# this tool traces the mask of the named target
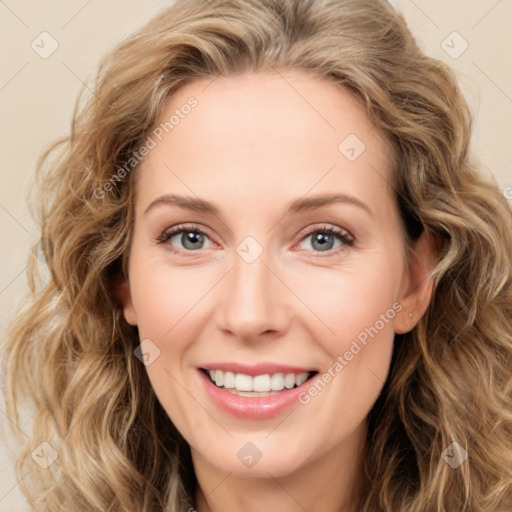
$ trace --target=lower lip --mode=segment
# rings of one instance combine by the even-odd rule
[[[214,403],[224,411],[240,418],[255,419],[266,419],[278,416],[294,406],[299,404],[298,398],[299,394],[311,386],[314,377],[309,379],[300,386],[291,389],[287,389],[279,392],[279,394],[259,397],[246,397],[233,394],[223,388],[217,387],[202,370],[198,370],[206,391]]]

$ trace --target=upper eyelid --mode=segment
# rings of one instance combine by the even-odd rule
[[[349,231],[344,228],[338,227],[337,226],[322,224],[324,225],[314,228],[306,228],[300,232],[302,233],[298,237],[299,241],[306,237],[311,235],[317,232],[331,231],[332,229],[333,234],[337,235],[339,231],[341,234],[351,239],[355,240],[355,238]]]

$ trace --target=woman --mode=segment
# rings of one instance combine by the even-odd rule
[[[93,94],[76,113],[71,134],[41,158],[38,203],[42,247],[51,275],[48,282],[32,286],[33,302],[14,325],[6,345],[5,369],[8,410],[13,419],[23,399],[35,405],[34,430],[18,462],[23,488],[33,506],[47,510],[118,511],[318,510],[361,511],[510,511],[512,504],[511,360],[512,356],[512,214],[499,188],[481,178],[468,152],[472,119],[451,70],[420,52],[401,17],[383,0],[181,0],[155,18],[104,59]]]

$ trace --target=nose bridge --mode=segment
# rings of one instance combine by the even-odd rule
[[[268,268],[266,255],[263,251],[255,257],[256,252],[250,241],[240,243],[237,249],[237,254],[234,254],[233,267],[226,279],[222,296],[222,302],[217,312],[218,318],[218,326],[222,329],[242,338],[251,339],[268,331],[282,331],[286,326],[287,318],[283,286]]]

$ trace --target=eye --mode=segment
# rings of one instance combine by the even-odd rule
[[[301,240],[301,244],[310,239],[311,239],[310,244],[314,251],[319,252],[329,252],[329,255],[339,252],[332,249],[338,249],[347,246],[354,246],[354,240],[346,231],[330,226],[323,226],[319,229],[316,229],[306,234]],[[339,243],[336,247],[335,245],[336,239]]]
[[[193,225],[191,226],[178,226],[163,232],[157,239],[157,243],[170,245],[172,250],[190,252],[196,252],[199,250],[209,248],[214,245],[206,233],[198,226]],[[310,244],[314,252],[319,253],[337,253],[336,249],[354,245],[354,239],[344,230],[330,226],[324,226],[309,232],[300,239],[300,244],[313,237]],[[210,245],[206,247],[204,245],[205,241],[209,241]],[[338,245],[335,244],[338,239]]]
[[[176,248],[183,251],[194,252],[200,249],[209,248],[203,246],[205,240],[210,240],[206,233],[197,226],[177,226],[177,227],[164,232],[158,237],[157,242],[163,244],[168,242],[172,249]],[[175,247],[178,242],[182,246]]]

